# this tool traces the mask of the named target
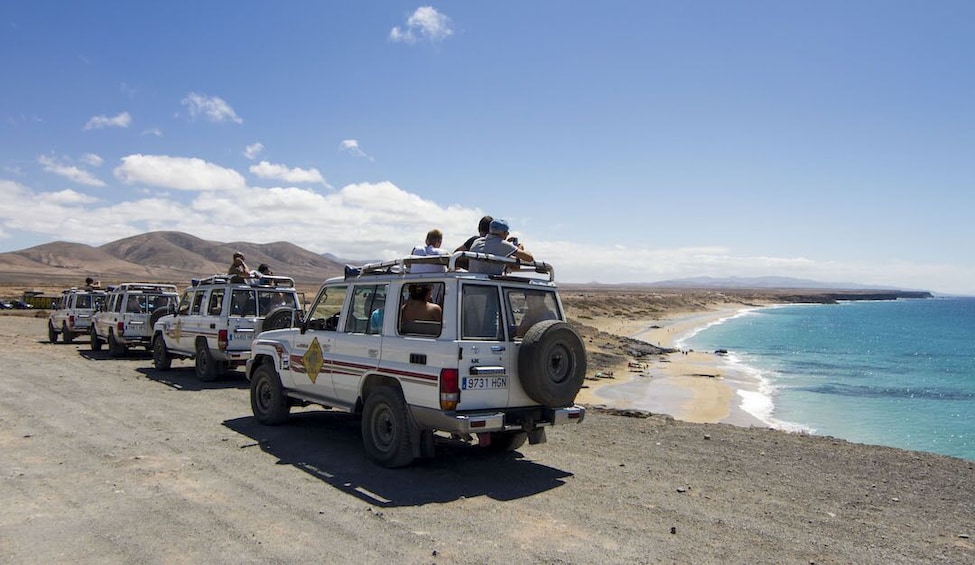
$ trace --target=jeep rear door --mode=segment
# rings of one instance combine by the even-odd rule
[[[460,393],[459,411],[535,404],[524,395],[516,376],[517,350],[514,343],[506,340],[506,324],[502,312],[499,286],[474,283],[465,283],[461,285],[459,341],[461,352],[458,364]]]

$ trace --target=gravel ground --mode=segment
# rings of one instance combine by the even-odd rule
[[[122,360],[92,352],[82,337],[73,344],[46,344],[45,319],[0,315],[0,563],[28,563],[504,563],[975,563],[975,462],[763,429],[676,422],[664,416],[630,417],[592,410],[582,425],[549,430],[549,443],[498,456],[461,443],[443,443],[436,457],[399,470],[379,469],[364,457],[356,417],[317,410],[301,411],[285,427],[260,427],[250,415],[247,384],[239,373],[215,383],[198,383],[189,361],[175,361],[173,371],[156,372],[147,353],[137,350]]]

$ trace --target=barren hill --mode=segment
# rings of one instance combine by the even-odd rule
[[[80,285],[88,275],[106,284],[128,281],[171,282],[182,285],[193,278],[226,272],[234,251],[244,252],[249,267],[255,268],[262,263],[268,263],[276,274],[294,277],[297,283],[316,285],[326,278],[342,273],[343,264],[287,242],[278,242],[266,244],[209,241],[181,232],[162,231],[148,233],[118,240],[98,247],[61,241],[12,252],[0,253],[0,284],[37,286],[42,285]]]

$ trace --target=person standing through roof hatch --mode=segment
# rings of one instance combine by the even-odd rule
[[[250,269],[246,264],[244,255],[239,252],[235,252],[233,256],[233,260],[232,264],[228,270],[228,275],[231,275],[232,280],[235,282],[241,282],[246,278],[250,277]]]
[[[533,255],[529,252],[514,238],[509,237],[510,232],[508,222],[503,219],[495,219],[490,222],[489,233],[485,236],[476,240],[471,246],[470,252],[493,254],[498,256],[514,258],[528,262],[534,261]],[[519,266],[515,264],[504,264],[471,259],[469,272],[499,275],[508,270],[518,270]]]

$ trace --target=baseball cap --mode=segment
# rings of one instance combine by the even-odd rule
[[[498,218],[492,220],[490,226],[489,233],[501,235],[510,231],[509,226],[507,221],[503,219],[496,219]]]

